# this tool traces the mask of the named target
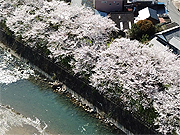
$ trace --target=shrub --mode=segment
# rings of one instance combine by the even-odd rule
[[[154,34],[155,32],[155,27],[151,21],[146,19],[145,20],[141,20],[137,22],[137,24],[139,27],[142,34],[142,35],[147,34],[150,36]]]
[[[140,41],[143,41],[146,36],[146,40],[144,41],[147,41],[147,39],[154,35],[155,31],[155,27],[151,21],[146,19],[147,20],[141,20],[137,22],[138,23],[132,25],[132,27],[129,32],[131,40],[132,39],[136,39]]]

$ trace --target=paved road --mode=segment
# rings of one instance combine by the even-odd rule
[[[159,0],[159,2],[164,2],[164,4],[165,4],[168,11],[168,13],[172,21],[178,23],[180,26],[180,13],[173,4],[171,0]]]

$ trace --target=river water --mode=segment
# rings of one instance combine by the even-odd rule
[[[4,51],[1,47],[0,49],[0,133],[3,134],[51,134],[102,134],[112,134],[113,132],[110,127],[108,127],[103,124],[97,119],[90,114],[86,112],[81,108],[77,106],[73,105],[69,98],[64,95],[59,95],[53,92],[49,86],[47,81],[42,81],[42,76],[40,80],[39,75],[32,70],[29,66],[20,60],[11,56],[11,55],[8,51]]]

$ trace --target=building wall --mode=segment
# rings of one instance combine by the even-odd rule
[[[124,31],[126,29],[131,29],[131,27],[134,22],[134,14],[131,12],[127,13],[127,12],[122,13],[124,12],[118,13],[119,12],[115,13],[117,12],[114,12],[110,13],[110,18],[116,23],[116,27],[120,28],[121,31]]]
[[[71,5],[79,5],[77,6],[86,5],[84,6],[94,8],[99,11],[106,12],[123,11],[124,3],[125,2],[127,1],[125,0],[71,0]]]
[[[95,0],[95,9],[101,11],[108,12],[119,11],[123,11],[123,0]]]

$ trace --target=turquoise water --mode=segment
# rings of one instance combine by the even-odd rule
[[[8,85],[1,85],[1,103],[7,105],[9,105],[16,110],[24,115],[28,117],[32,117],[34,116],[41,120],[45,122],[48,126],[47,131],[48,129],[50,133],[73,134],[82,134],[80,133],[89,134],[111,134],[110,129],[109,129],[101,124],[97,119],[93,118],[87,113],[78,107],[74,106],[69,100],[68,98],[62,95],[58,95],[47,89],[36,85],[27,80],[21,80],[16,82],[15,82]]]
[[[49,83],[36,79],[38,78],[32,76],[28,79],[28,73],[33,72],[29,68],[25,66],[22,62],[8,56],[1,50],[0,61],[0,100],[0,104],[7,105],[14,109],[16,111],[22,114],[26,117],[28,117],[34,120],[37,118],[40,122],[42,127],[46,125],[49,126],[45,129],[46,133],[53,134],[104,134],[102,135],[108,134],[112,134],[111,128],[104,125],[99,120],[95,118],[90,114],[86,112],[81,108],[77,106],[73,105],[69,98],[64,95],[59,95],[52,92],[51,88],[47,84]],[[0,108],[0,115],[6,115],[3,113],[3,109]],[[13,115],[11,119],[18,116]],[[17,121],[23,121],[18,119]],[[0,126],[0,131],[2,130]],[[17,65],[14,63],[18,63]],[[21,68],[17,67],[20,66]],[[11,120],[6,120],[9,121]],[[15,124],[17,123],[12,123]]]

